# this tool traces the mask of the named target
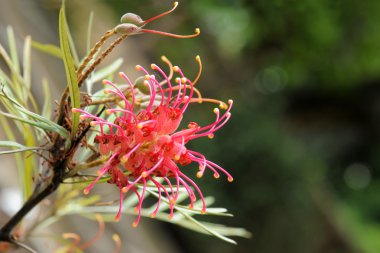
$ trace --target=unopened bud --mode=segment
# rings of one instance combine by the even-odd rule
[[[119,33],[123,33],[128,35],[132,35],[136,34],[140,32],[141,28],[135,25],[136,24],[128,23],[123,23],[125,24],[120,24],[115,27],[116,32]]]
[[[145,84],[145,80],[146,80],[144,76],[141,76],[139,77],[135,80],[134,85],[138,90],[144,94],[150,94],[150,92],[149,87]]]
[[[144,22],[141,17],[133,13],[125,13],[121,18],[121,23],[128,23],[133,24],[139,26],[143,25]]]

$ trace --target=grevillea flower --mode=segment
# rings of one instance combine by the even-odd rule
[[[231,117],[230,111],[233,103],[230,99],[227,104],[217,100],[202,98],[199,92],[194,86],[200,75],[202,67],[199,56],[197,60],[200,65],[200,70],[198,76],[194,82],[185,77],[180,68],[176,66],[172,67],[171,63],[167,61],[171,69],[169,76],[160,68],[153,63],[150,67],[163,77],[165,81],[159,82],[155,75],[150,75],[147,70],[138,65],[136,69],[144,73],[144,79],[143,84],[146,90],[147,101],[145,109],[139,110],[137,105],[142,100],[136,96],[137,88],[142,83],[133,84],[124,73],[118,73],[127,83],[130,88],[124,89],[110,81],[104,79],[103,84],[110,86],[110,89],[105,89],[105,93],[115,95],[121,102],[122,106],[106,110],[107,114],[114,114],[115,120],[111,121],[98,117],[80,109],[73,109],[74,112],[80,112],[82,119],[91,119],[91,126],[99,126],[99,133],[93,141],[99,145],[99,151],[102,155],[109,156],[108,161],[98,170],[98,177],[83,191],[86,195],[101,178],[107,174],[111,177],[108,183],[114,184],[120,189],[120,205],[116,220],[120,218],[124,194],[131,190],[137,195],[139,201],[136,208],[138,216],[132,226],[137,226],[140,218],[142,205],[148,181],[156,187],[159,195],[157,206],[151,216],[155,216],[159,210],[162,194],[169,200],[170,212],[169,218],[173,216],[174,205],[177,200],[180,188],[185,187],[190,200],[190,208],[192,208],[198,194],[203,204],[201,212],[206,212],[206,204],[202,192],[194,181],[183,173],[183,167],[195,162],[200,167],[196,177],[202,177],[206,169],[210,169],[213,173],[215,178],[219,178],[219,172],[225,174],[229,182],[233,180],[232,176],[225,170],[217,164],[206,159],[203,154],[186,148],[186,144],[192,140],[203,137],[213,138],[215,132],[221,128]],[[220,108],[225,111],[221,114],[218,108],[213,109],[216,117],[210,125],[200,126],[194,122],[190,122],[184,130],[178,128],[190,103],[203,101],[218,103]],[[180,76],[172,80],[172,74],[173,70]],[[162,177],[167,187],[156,179]],[[137,190],[137,185],[142,185],[141,194]]]

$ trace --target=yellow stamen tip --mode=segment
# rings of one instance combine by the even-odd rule
[[[173,214],[169,214],[168,217],[170,220],[173,218]]]
[[[174,66],[173,68],[173,72],[174,71],[178,72],[179,71],[179,67],[178,66]]]
[[[195,33],[199,35],[200,34],[200,30],[201,29],[197,28],[195,29]]]
[[[203,173],[199,171],[199,173],[198,171],[196,175],[199,179],[200,178],[203,176]]]
[[[209,134],[208,137],[209,139],[213,139],[214,138],[214,134]]]
[[[137,127],[138,129],[142,129],[143,125],[140,123],[136,125],[138,126]]]
[[[117,242],[121,241],[120,240],[120,236],[117,234],[113,234],[112,239]]]
[[[138,222],[133,222],[132,225],[133,228],[136,228],[138,224],[136,223]]]
[[[83,120],[85,120],[86,117],[82,115],[80,115],[80,119]]]
[[[146,172],[142,172],[141,176],[144,178],[146,178],[149,174]]]
[[[95,126],[96,124],[93,120],[91,123],[90,121],[90,126]]]
[[[178,5],[178,2],[176,0],[173,4],[173,5],[175,9]]]
[[[107,80],[103,79],[105,80],[102,80],[102,82],[105,86],[107,84]]]
[[[123,191],[124,193],[128,192],[128,188],[127,187],[123,187],[122,189],[122,193]]]
[[[233,102],[232,98],[231,100],[230,98],[228,101],[228,104],[232,104]]]
[[[150,65],[152,69],[155,69],[155,64],[152,64]]]
[[[201,60],[199,55],[198,55],[195,57],[196,61],[200,61]]]
[[[138,71],[142,69],[143,68],[139,65],[136,65],[135,67],[136,71],[137,69]]]
[[[151,214],[150,215],[151,218],[155,218],[157,216],[153,213]]]
[[[228,181],[231,182],[233,181],[233,178],[232,177],[228,177]]]
[[[120,159],[122,164],[124,164],[128,161],[128,157],[123,156],[121,159]]]
[[[185,84],[187,82],[187,78],[183,77],[184,78],[181,78],[182,83]]]
[[[180,156],[179,155],[175,155],[174,158],[174,160],[178,161],[180,158]]]
[[[218,108],[214,108],[213,111],[216,115],[217,114],[219,113],[219,109]]]
[[[119,72],[118,74],[120,77],[124,77],[123,76],[124,73],[123,72]]]
[[[204,209],[202,209],[201,212],[201,214],[206,214],[206,210]]]
[[[112,110],[108,109],[105,111],[107,115],[110,115],[112,112]]]
[[[83,190],[83,194],[86,195],[88,195],[90,191],[90,190],[86,188],[86,189]]]
[[[168,58],[166,56],[162,55],[161,58],[162,61],[168,61]]]
[[[213,174],[215,175],[213,175],[215,179],[217,179],[221,176],[219,174],[215,173]]]
[[[170,204],[173,205],[176,203],[176,200],[173,198],[170,199]]]

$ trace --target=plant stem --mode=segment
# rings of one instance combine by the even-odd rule
[[[62,173],[59,173],[59,170],[63,172],[66,165],[66,160],[65,160],[58,163],[54,170],[56,172],[51,182],[47,185],[45,189],[39,193],[35,195],[35,194],[32,195],[18,212],[0,229],[0,241],[12,242],[18,239],[12,235],[12,231],[23,218],[37,205],[48,196],[56,190],[62,181]]]

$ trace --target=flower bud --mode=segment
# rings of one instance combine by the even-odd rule
[[[137,26],[133,24],[129,23],[125,23],[123,24],[119,24],[119,25],[115,27],[116,32],[119,33],[124,33],[130,35],[136,34],[141,31],[140,27]]]
[[[133,13],[125,13],[121,18],[121,23],[128,23],[133,24],[139,26],[143,25],[144,21],[141,17]]]
[[[134,84],[137,89],[144,94],[150,94],[150,91],[148,86],[144,83],[146,79],[144,76],[142,76],[138,77],[135,81]]]

